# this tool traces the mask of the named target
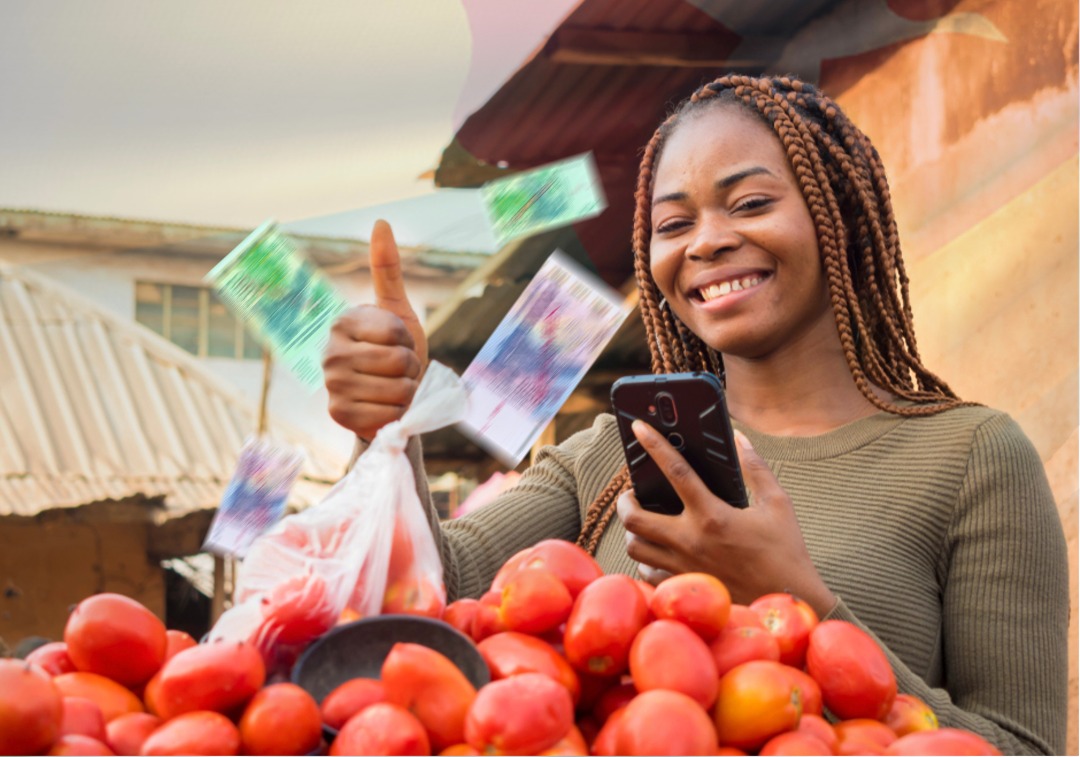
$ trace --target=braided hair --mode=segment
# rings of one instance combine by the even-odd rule
[[[932,415],[965,404],[945,383],[922,364],[915,341],[908,280],[902,259],[890,194],[882,161],[867,136],[845,116],[835,103],[811,85],[791,77],[759,77],[726,75],[700,88],[660,125],[645,149],[639,171],[632,242],[641,309],[655,373],[711,370],[722,374],[721,358],[662,305],[662,297],[650,271],[651,206],[654,172],[664,145],[680,123],[712,107],[740,107],[769,126],[780,140],[813,219],[837,329],[848,367],[858,389],[876,408],[902,416]],[[629,474],[625,465],[588,507],[578,543],[593,553],[613,515],[619,494],[629,488]],[[903,406],[872,391],[874,385],[907,402]]]

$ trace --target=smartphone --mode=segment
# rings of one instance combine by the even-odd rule
[[[639,418],[659,431],[684,458],[711,491],[732,506],[743,508],[749,504],[738,461],[733,433],[722,384],[714,374],[700,372],[624,377],[613,383],[611,398],[636,497],[643,508],[658,513],[675,515],[682,512],[683,504],[664,474],[634,436],[630,425]]]

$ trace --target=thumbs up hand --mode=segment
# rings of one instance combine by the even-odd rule
[[[370,259],[376,304],[354,307],[342,314],[334,324],[324,355],[324,381],[329,394],[328,410],[333,420],[369,442],[384,425],[401,418],[411,402],[427,362],[428,352],[427,339],[419,319],[409,303],[405,291],[398,249],[389,224],[381,220],[376,222],[370,242]]]

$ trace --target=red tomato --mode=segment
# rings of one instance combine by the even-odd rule
[[[159,707],[157,702],[160,689],[160,678],[161,674],[159,670],[147,683],[143,690],[142,698],[146,711],[156,716],[160,715]]]
[[[713,713],[720,744],[755,751],[775,735],[795,728],[801,716],[802,706],[799,693],[783,665],[773,661],[751,661],[733,668],[720,679],[718,701]]]
[[[673,690],[686,694],[708,710],[716,700],[719,680],[714,659],[706,643],[688,626],[675,620],[660,619],[646,625],[634,638],[629,658],[629,670],[638,691],[643,692],[655,689]]]
[[[438,753],[440,757],[454,757],[458,756],[467,757],[477,757],[482,753],[466,743],[460,743],[450,746]]]
[[[642,579],[636,579],[636,583],[641,591],[647,606],[649,606],[654,595],[655,595],[656,587],[652,584]],[[652,619],[651,610],[650,611],[650,619]]]
[[[142,755],[236,755],[240,753],[241,744],[239,731],[233,723],[221,713],[209,711],[194,711],[181,714],[163,724],[148,737],[143,744]]]
[[[398,515],[395,520],[388,566],[387,583],[391,583],[414,572],[415,554],[413,542],[407,521]]]
[[[937,729],[939,725],[936,715],[928,705],[913,695],[900,693],[896,695],[892,707],[882,720],[888,726],[900,737],[912,732]]]
[[[61,675],[65,673],[75,672],[77,668],[67,652],[67,645],[63,642],[49,642],[35,649],[26,656],[25,661],[37,665],[51,676]]]
[[[613,713],[628,704],[639,692],[632,681],[618,684],[610,688],[601,696],[592,710],[592,714],[598,723],[602,724],[606,723]]]
[[[767,631],[777,639],[780,650],[780,662],[796,668],[803,668],[810,634],[819,622],[816,612],[806,603],[788,593],[776,593],[762,596],[750,604],[750,608],[757,613]]]
[[[471,638],[473,637],[474,620],[479,608],[479,601],[471,598],[463,598],[450,603],[446,606],[441,619],[463,634]]]
[[[168,661],[162,669],[153,699],[159,716],[168,721],[183,713],[205,710],[229,714],[237,711],[245,705],[263,685],[266,675],[263,659],[254,646],[245,642],[210,642],[182,651]]]
[[[136,695],[114,680],[90,672],[76,672],[56,676],[52,681],[63,697],[82,697],[92,700],[100,707],[106,723],[126,713],[143,711],[142,703]]]
[[[445,591],[442,586],[437,586],[424,576],[414,575],[406,575],[389,584],[384,595],[381,611],[384,614],[407,614],[433,618],[441,617],[445,608]]]
[[[566,688],[547,676],[536,673],[524,673],[490,683],[482,687],[468,713],[465,723],[465,741],[484,754],[536,754],[552,747],[566,736],[573,724],[573,703]]]
[[[433,750],[440,750],[464,740],[465,716],[477,695],[476,689],[454,663],[437,651],[418,644],[396,642],[385,659],[380,673],[387,702],[403,707],[413,713],[425,727]]]
[[[788,667],[786,671],[791,678],[793,684],[799,695],[802,707],[803,716],[810,715],[823,716],[823,701],[820,687],[815,680],[802,670]]]
[[[620,683],[620,676],[600,676],[576,670],[581,687],[581,693],[577,705],[579,712],[591,712],[606,691]]]
[[[329,752],[330,756],[345,755],[431,755],[431,748],[427,731],[422,723],[409,711],[399,706],[384,702],[371,705],[353,717],[344,725],[332,744]]]
[[[571,695],[573,702],[577,704],[580,694],[580,686],[577,674],[564,657],[545,641],[525,634],[514,632],[503,632],[489,637],[478,644],[478,648],[487,663],[494,681],[523,673],[533,672],[546,675],[565,687]]]
[[[714,754],[718,756],[731,757],[746,757],[747,752],[733,747],[721,746]]]
[[[81,697],[70,697],[64,696],[62,700],[62,706],[61,735],[84,735],[102,741],[106,741],[106,727],[105,720],[100,707],[94,701]]]
[[[565,585],[554,573],[542,568],[524,567],[508,578],[503,588],[499,611],[507,630],[533,634],[541,634],[557,627],[566,621],[574,604],[574,600]]]
[[[491,635],[509,630],[506,626],[499,608],[502,598],[502,593],[492,590],[481,596],[473,622],[472,629],[472,637],[475,642],[479,642]]]
[[[658,585],[650,603],[650,610],[657,619],[668,619],[680,621],[688,626],[707,642],[714,640],[726,625],[731,607],[731,598],[726,586],[714,576],[703,573],[686,573],[668,577]]]
[[[137,686],[146,682],[161,666],[165,659],[167,641],[165,624],[147,608],[135,600],[118,594],[104,593],[89,597],[80,602],[72,612],[65,627],[64,638],[71,660],[79,670],[106,676],[126,686]]]
[[[765,756],[792,755],[832,755],[833,753],[827,745],[815,736],[797,730],[782,733],[769,740],[759,751],[759,755]]]
[[[575,543],[557,539],[540,541],[535,545],[514,555],[503,566],[497,574],[492,584],[492,589],[500,592],[510,577],[520,570],[528,568],[542,568],[554,573],[568,589],[572,598],[576,598],[585,586],[603,575],[603,571],[593,557]]]
[[[582,733],[578,727],[572,725],[569,732],[558,742],[553,746],[539,753],[543,757],[567,757],[579,755],[589,755],[590,751],[587,743]]]
[[[623,716],[618,720],[615,738],[615,752],[621,755],[714,755],[718,747],[717,735],[709,716],[699,703],[679,692],[657,689],[639,694],[621,712]]]
[[[295,576],[280,583],[262,600],[265,634],[273,643],[286,646],[305,644],[317,638],[334,626],[337,618],[330,603],[325,580],[317,574]]]
[[[567,659],[578,670],[601,675],[616,675],[625,671],[628,665],[630,648],[636,635],[646,624],[648,612],[644,599],[634,580],[625,575],[611,574],[597,579],[585,587],[577,599],[568,619],[564,636],[564,648]]]
[[[261,689],[249,702],[239,722],[242,750],[249,755],[304,755],[312,751],[320,744],[322,736],[322,719],[318,705],[309,693],[294,683],[276,683]]]
[[[162,723],[161,719],[149,713],[129,713],[114,719],[106,725],[106,744],[115,754],[129,756],[140,755],[143,744],[146,740]]]
[[[806,733],[815,737],[822,741],[829,748],[831,752],[835,753],[838,745],[838,740],[833,726],[821,716],[807,713],[804,713],[800,719],[796,731]]]
[[[914,732],[897,739],[886,749],[885,754],[893,755],[1001,755],[1000,751],[986,740],[976,734],[965,730],[953,728],[940,728],[935,730]]]
[[[56,755],[76,755],[85,757],[99,755],[109,757],[114,754],[101,740],[81,734],[68,734],[60,737],[46,754],[51,756]]]
[[[591,753],[600,757],[613,757],[618,754],[616,743],[619,727],[625,712],[626,707],[622,707],[612,712],[597,734],[591,746]]]
[[[762,630],[766,630],[759,614],[747,606],[733,603],[730,611],[726,628],[747,627],[758,628]]]
[[[9,659],[0,659],[0,755],[38,754],[48,749],[59,736],[62,720],[62,695],[44,670],[28,662]]]
[[[896,734],[889,728],[879,721],[865,718],[859,718],[839,722],[833,726],[838,740],[836,751],[838,755],[877,755],[884,754],[887,747],[897,739]]]
[[[710,650],[716,663],[717,673],[721,676],[738,665],[753,660],[762,660],[779,661],[779,645],[774,636],[759,626],[728,626],[710,643]]]
[[[342,683],[326,696],[321,705],[321,713],[324,724],[339,731],[349,719],[360,712],[369,705],[385,701],[385,692],[381,681],[373,679],[355,678]]]
[[[830,620],[819,624],[812,633],[807,654],[807,671],[820,685],[825,707],[842,719],[866,718],[879,720],[888,714],[897,693],[896,679],[888,660],[881,648],[871,636],[853,624],[844,621]]]
[[[179,652],[197,645],[197,641],[189,634],[181,630],[168,629],[166,632],[167,643],[165,660],[170,659]]]

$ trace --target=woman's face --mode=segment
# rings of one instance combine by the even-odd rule
[[[681,122],[667,140],[656,169],[652,201],[651,273],[675,315],[708,345],[726,355],[762,359],[812,333],[835,332],[814,224],[778,138],[767,125],[733,105],[708,109]]]

